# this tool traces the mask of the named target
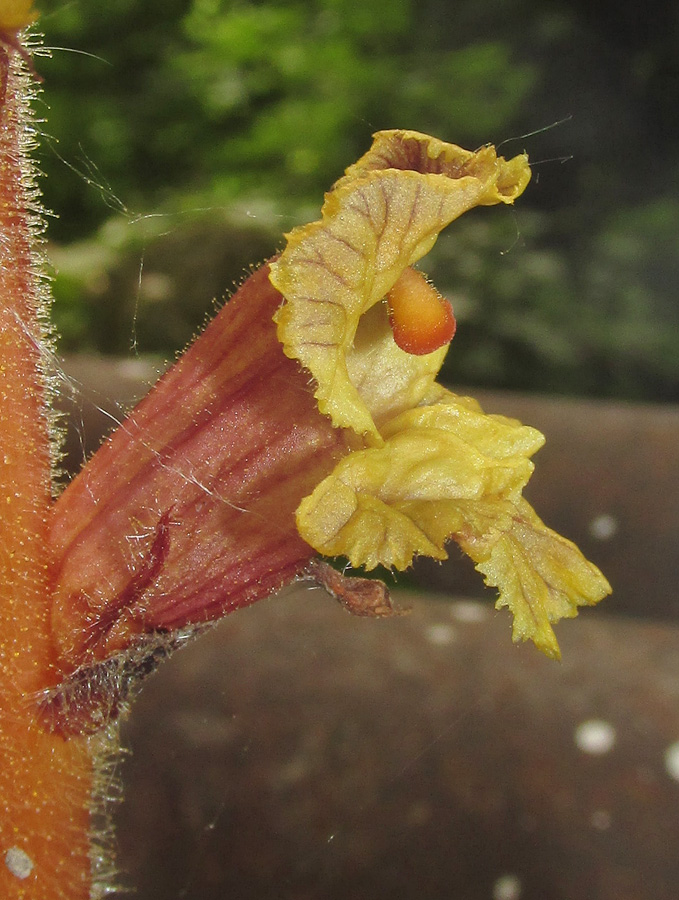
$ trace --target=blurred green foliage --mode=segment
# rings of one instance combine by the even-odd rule
[[[423,266],[454,302],[460,325],[446,371],[452,381],[499,387],[669,400],[679,400],[679,310],[676,299],[679,224],[678,131],[666,123],[679,97],[671,22],[657,16],[642,28],[625,4],[586,5],[548,0],[456,0],[268,0],[119,0],[114,4],[76,0],[42,0],[42,29],[53,56],[37,60],[45,80],[46,120],[41,163],[47,205],[59,215],[49,228],[55,269],[55,315],[64,350],[171,353],[185,344],[248,266],[275,252],[284,230],[317,215],[323,192],[369,145],[371,132],[384,127],[412,127],[470,147],[506,140],[505,155],[527,150],[537,162],[534,181],[516,210],[485,210],[469,215],[443,236]]]

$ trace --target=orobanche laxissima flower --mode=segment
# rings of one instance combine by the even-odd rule
[[[473,206],[513,202],[527,186],[531,175],[525,155],[506,161],[490,146],[473,153],[414,132],[393,131],[376,134],[373,148],[351,168],[327,196],[320,221],[293,231],[279,260],[272,265],[271,280],[286,299],[276,318],[285,352],[308,368],[314,377],[319,408],[330,416],[335,426],[353,430],[364,446],[345,456],[296,510],[300,535],[321,554],[347,556],[353,566],[407,568],[417,554],[446,559],[445,541],[452,538],[474,561],[488,584],[500,588],[499,606],[509,606],[514,616],[514,640],[531,639],[550,656],[558,656],[558,646],[550,623],[575,614],[579,605],[596,603],[611,590],[606,580],[573,544],[547,528],[520,494],[534,469],[529,457],[545,442],[540,432],[499,415],[485,415],[475,400],[455,395],[434,383],[452,333],[429,352],[406,352],[395,328],[391,294],[407,276],[406,292],[416,294],[411,266],[430,250],[442,228]],[[436,298],[429,298],[426,285],[424,303],[433,332],[440,326]],[[415,299],[410,304],[414,316],[419,313]]]
[[[514,616],[514,640],[531,639],[551,657],[559,654],[551,623],[599,600],[611,590],[603,575],[568,541],[546,528],[522,496],[542,434],[509,418],[485,414],[474,400],[453,394],[435,382],[456,324],[447,301],[412,267],[431,249],[440,231],[461,214],[478,205],[513,203],[531,179],[525,155],[506,161],[490,145],[474,153],[411,131],[378,132],[372,147],[326,195],[321,220],[293,230],[281,255],[252,274],[197,340],[90,461],[57,502],[50,537],[54,553],[52,623],[55,652],[55,683],[70,682],[76,707],[84,702],[77,685],[87,683],[87,702],[93,702],[91,668],[136,648],[143,655],[145,642],[212,619],[264,596],[297,577],[317,577],[356,611],[381,614],[391,611],[384,597],[340,586],[341,577],[314,557],[346,556],[355,567],[406,569],[418,554],[444,560],[449,539],[459,543]]]

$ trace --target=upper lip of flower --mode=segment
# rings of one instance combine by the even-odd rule
[[[330,415],[335,426],[349,428],[379,445],[381,441],[375,419],[384,407],[394,403],[397,384],[386,378],[378,399],[360,385],[366,375],[357,360],[361,355],[363,316],[384,298],[406,267],[413,265],[431,249],[440,231],[461,214],[479,204],[510,203],[523,192],[531,176],[525,154],[506,162],[490,145],[474,153],[415,132],[386,131],[376,134],[372,148],[344,174],[325,199],[321,220],[293,230],[287,237],[287,246],[277,261],[271,265],[271,281],[286,299],[277,316],[278,332],[286,354],[298,359],[314,376],[319,410]],[[394,366],[394,356],[398,357],[397,369],[408,368],[410,378],[409,403],[421,401],[432,383],[445,355],[446,347],[419,359],[394,354],[393,338],[385,333],[381,354],[371,349],[370,366]],[[383,326],[373,317],[374,334]],[[411,396],[417,383],[420,397]]]

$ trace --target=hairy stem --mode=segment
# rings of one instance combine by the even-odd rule
[[[48,554],[47,533],[51,492],[50,423],[46,382],[41,361],[47,349],[45,323],[47,290],[40,274],[41,219],[31,156],[34,128],[30,104],[34,92],[22,54],[11,48],[5,50],[8,65],[4,102],[0,110],[0,510],[0,797],[0,896],[5,900],[16,898],[81,900],[90,896],[91,885],[89,840],[92,763],[89,744],[82,738],[67,740],[43,730],[36,715],[35,695],[48,683],[52,664],[49,629]]]

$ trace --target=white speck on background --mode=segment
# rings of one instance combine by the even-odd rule
[[[18,847],[12,847],[5,853],[5,863],[9,871],[17,878],[22,880],[28,878],[34,867],[34,863],[30,856],[23,850]]]
[[[451,611],[451,615],[460,622],[467,623],[479,623],[485,621],[487,617],[487,606],[481,602],[473,601],[459,601],[452,604]]]
[[[670,777],[679,782],[679,741],[670,745],[666,750],[664,756],[665,768]]]
[[[610,723],[602,720],[588,720],[578,725],[575,730],[574,737],[577,747],[582,751],[589,754],[600,755],[607,753],[612,749],[616,741],[616,731]]]
[[[597,540],[606,541],[614,537],[618,530],[618,520],[610,514],[606,513],[597,516],[590,522],[589,527],[590,535]]]
[[[455,631],[452,626],[444,623],[439,623],[428,626],[425,633],[428,641],[433,644],[443,646],[450,644],[455,640]]]
[[[519,878],[513,874],[504,874],[494,882],[492,896],[493,900],[519,900],[522,888]]]
[[[595,829],[600,831],[604,831],[609,829],[611,825],[612,819],[610,812],[606,810],[600,809],[594,811],[591,816],[590,819],[591,826]]]

